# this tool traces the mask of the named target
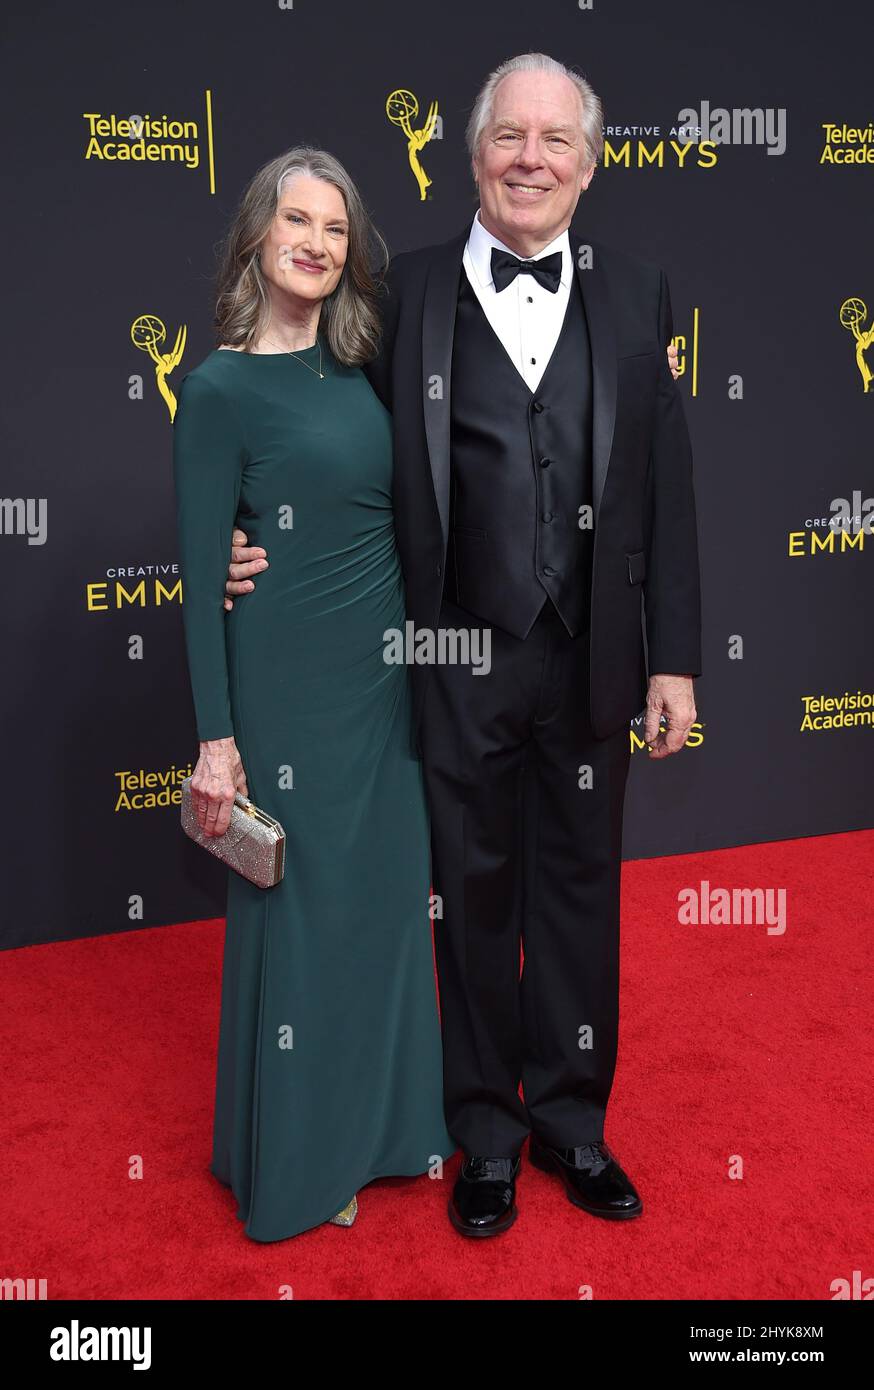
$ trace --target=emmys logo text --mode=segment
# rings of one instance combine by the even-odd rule
[[[111,568],[106,571],[106,580],[86,582],[86,607],[89,612],[119,611],[129,607],[160,607],[166,603],[182,603],[182,583],[177,562],[163,564],[153,564]]]

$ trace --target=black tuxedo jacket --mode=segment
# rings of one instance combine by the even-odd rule
[[[591,720],[596,737],[616,732],[644,707],[647,672],[700,675],[700,594],[691,448],[679,391],[670,372],[665,351],[673,333],[668,283],[662,270],[596,242],[584,243],[571,229],[569,242],[585,305],[592,354],[594,551],[589,635]],[[365,368],[372,385],[394,417],[394,519],[406,591],[407,616],[420,628],[438,628],[447,546],[450,486],[450,390],[453,335],[463,255],[468,229],[448,243],[395,256],[387,272],[383,338],[379,356]],[[429,667],[412,666],[415,728],[418,732]],[[578,252],[583,245],[591,247],[591,268],[582,268]]]

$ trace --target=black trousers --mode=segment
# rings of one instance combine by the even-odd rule
[[[600,1139],[616,1061],[618,1022],[619,889],[622,815],[630,749],[628,730],[599,741],[591,732],[588,709],[588,632],[571,639],[549,599],[525,641],[491,628],[491,672],[474,676],[471,666],[436,665],[429,673],[421,739],[431,816],[433,891],[442,898],[442,914],[434,920],[444,1056],[444,1097],[447,1128],[465,1154],[515,1156],[532,1128],[548,1145],[570,1147]],[[448,628],[483,628],[482,621],[452,604],[443,603],[439,625]],[[525,961],[520,980],[520,941]]]

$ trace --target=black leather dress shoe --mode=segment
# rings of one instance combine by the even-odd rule
[[[529,1147],[529,1158],[533,1165],[547,1172],[555,1173],[562,1179],[570,1201],[591,1214],[611,1219],[630,1219],[642,1214],[643,1204],[633,1185],[603,1142],[599,1142],[567,1149],[557,1149],[544,1145],[532,1134]]]
[[[506,1231],[516,1219],[515,1182],[520,1168],[521,1158],[472,1156],[463,1161],[449,1205],[449,1217],[454,1228],[462,1234],[473,1237],[489,1237]]]

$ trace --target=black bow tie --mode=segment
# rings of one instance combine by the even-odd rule
[[[544,288],[553,293],[557,292],[561,277],[562,255],[560,251],[537,260],[523,260],[508,252],[493,247],[491,251],[491,271],[496,291],[500,292],[509,285],[520,272],[531,274]]]

